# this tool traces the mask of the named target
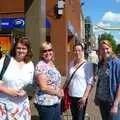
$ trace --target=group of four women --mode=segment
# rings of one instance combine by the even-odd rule
[[[61,77],[60,73],[56,67],[54,63],[54,54],[52,45],[48,42],[42,42],[40,49],[40,59],[36,65],[34,70],[34,66],[31,60],[32,58],[32,54],[31,45],[27,37],[18,37],[11,51],[10,56],[10,62],[0,82],[0,120],[31,120],[31,113],[26,89],[23,89],[34,82],[35,82],[36,86],[36,90],[34,104],[38,111],[40,120],[61,120],[61,115],[60,104],[61,98],[65,95],[61,86]],[[98,74],[97,95],[97,99],[99,102],[99,106],[101,111],[102,119],[105,120],[120,120],[120,76],[119,78],[120,70],[120,62],[113,53],[111,44],[107,40],[103,40],[99,46],[99,61]],[[84,55],[84,46],[80,43],[78,43],[73,46],[73,52],[74,56],[72,61],[70,62],[68,72],[68,78],[72,77],[68,87],[70,91],[68,91],[70,98],[71,102],[70,106],[73,120],[84,120],[85,112],[86,107],[89,94],[94,84],[93,64],[85,60]],[[5,55],[0,61],[0,72],[3,68],[5,63]]]

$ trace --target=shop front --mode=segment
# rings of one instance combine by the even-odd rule
[[[24,34],[25,23],[25,19],[21,17],[19,18],[0,18],[0,53],[2,53],[2,55],[3,55],[9,52],[11,48],[11,46],[14,42],[14,37],[21,34]]]

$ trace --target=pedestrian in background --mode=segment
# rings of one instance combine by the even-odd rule
[[[44,41],[41,45],[40,54],[40,60],[37,64],[35,69],[35,73],[37,86],[35,97],[35,105],[38,111],[39,115],[39,119],[42,120],[61,120],[60,100],[63,95],[63,90],[61,88],[61,77],[60,73],[56,67],[54,63],[54,54],[52,46],[53,45],[49,42]]]
[[[89,61],[93,64],[93,68],[94,78],[95,82],[97,79],[98,65],[99,60],[98,55],[96,50],[93,50],[89,53],[88,60]]]
[[[70,78],[72,76],[73,72],[74,74],[70,82],[68,87],[69,89],[68,93],[69,93],[70,98],[71,102],[70,109],[71,107],[72,119],[73,120],[84,120],[85,116],[86,107],[88,98],[92,87],[94,82],[93,81],[93,67],[92,63],[86,61],[84,57],[84,48],[82,44],[80,43],[76,43],[73,47],[73,51],[74,57],[73,55],[73,60],[70,62],[68,71],[69,71],[68,77]],[[75,70],[75,74],[74,72]]]
[[[111,43],[107,40],[103,40],[100,42],[99,49],[99,58],[98,75],[98,79],[96,95],[96,101],[99,106],[102,118],[102,120],[120,120],[120,61],[115,55],[112,49],[112,47]]]
[[[0,80],[0,120],[31,120],[31,114],[29,102],[28,98],[27,93],[24,89],[28,84],[32,84],[33,80],[34,70],[34,66],[31,60],[32,56],[31,45],[28,38],[23,36],[22,36],[15,39],[16,41],[11,52],[10,61],[10,62],[2,78],[2,80]],[[0,59],[0,70],[1,72],[4,63],[5,57],[4,55],[4,57]]]

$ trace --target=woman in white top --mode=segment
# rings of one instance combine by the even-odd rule
[[[34,70],[34,66],[32,62],[31,61],[32,55],[31,46],[29,41],[27,37],[22,37],[24,36],[16,38],[16,41],[11,52],[11,57],[10,62],[3,76],[2,80],[0,80],[0,120],[31,120],[31,114],[30,109],[29,102],[27,94],[27,91],[24,90],[25,86],[26,88],[28,84],[32,84],[33,80]],[[0,61],[0,71],[1,71],[5,57],[3,57]]]
[[[69,95],[71,99],[71,106],[72,120],[84,120],[86,106],[88,97],[93,84],[93,68],[92,63],[87,62],[84,57],[84,48],[82,44],[80,43],[76,43],[73,47],[73,52],[74,56],[72,61],[70,62],[69,67],[69,79],[70,77],[76,69],[78,70],[74,74],[71,81],[68,87],[69,89]],[[80,64],[83,64],[78,69],[77,68]]]
[[[61,120],[60,113],[60,99],[63,95],[63,90],[61,88],[61,77],[60,73],[56,67],[53,61],[54,61],[54,55],[52,45],[51,43],[44,41],[41,45],[41,51],[40,49],[41,54],[40,56],[41,58],[39,62],[37,64],[35,68],[35,72],[37,87],[35,96],[35,104],[39,114],[39,119],[42,120]]]

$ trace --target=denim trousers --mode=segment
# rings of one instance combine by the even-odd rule
[[[85,114],[87,102],[86,103],[83,109],[80,109],[78,106],[78,100],[81,98],[75,97],[70,97],[71,101],[71,105],[70,105],[72,116],[72,120],[84,120],[85,116]]]
[[[60,104],[50,105],[52,106],[47,106],[35,104],[35,108],[36,107],[39,114],[39,120],[61,120],[61,115],[60,108]]]
[[[99,102],[99,106],[101,114],[102,120],[120,120],[120,103],[118,106],[118,110],[117,114],[112,114],[111,116],[110,112],[111,108],[111,103],[109,102],[105,102],[100,100]]]

